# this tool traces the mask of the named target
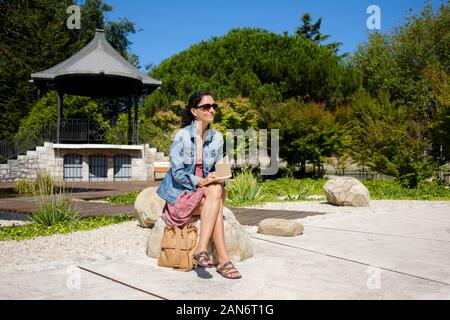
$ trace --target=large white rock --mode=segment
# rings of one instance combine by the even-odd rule
[[[149,187],[140,192],[135,200],[134,207],[137,213],[136,217],[140,225],[145,228],[149,228],[153,226],[157,220],[161,217],[162,211],[166,201],[159,197],[156,192],[157,188],[153,187]]]
[[[249,258],[253,256],[253,248],[251,240],[243,226],[237,221],[230,209],[224,207],[224,227],[225,241],[229,257],[229,258],[235,262],[241,261]],[[147,245],[147,254],[149,257],[158,258],[160,254],[160,246],[165,224],[165,223],[160,217],[156,222],[153,228],[151,229]],[[208,251],[212,257],[213,263],[218,263],[218,259],[216,251],[210,240],[208,247]],[[200,234],[201,222],[199,218],[196,218],[195,224]]]
[[[323,188],[325,193],[326,198],[329,203],[342,206],[351,206],[360,207],[369,206],[370,200],[370,195],[368,189],[359,181],[355,178],[351,177],[334,177],[326,182]]]
[[[284,219],[272,218],[268,218],[270,219],[265,219],[260,222],[258,226],[258,233],[269,235],[280,236],[286,236],[290,237],[299,235],[303,233],[304,228],[302,224],[298,222],[292,220]]]

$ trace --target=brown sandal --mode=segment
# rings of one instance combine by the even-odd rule
[[[202,252],[193,255],[193,257],[196,261],[198,266],[208,268],[212,268],[213,266],[213,264],[209,257],[207,252],[206,251],[202,251]]]
[[[227,279],[238,279],[242,278],[242,277],[238,270],[236,269],[231,261],[229,261],[225,263],[219,268],[217,268],[217,272]],[[233,273],[238,273],[238,276],[232,276]]]

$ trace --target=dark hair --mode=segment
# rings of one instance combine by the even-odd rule
[[[213,95],[208,92],[204,91],[197,91],[193,93],[192,93],[188,100],[188,103],[182,113],[181,118],[181,128],[185,127],[191,124],[191,123],[195,118],[191,111],[192,108],[198,106],[198,105],[204,96],[211,96]]]

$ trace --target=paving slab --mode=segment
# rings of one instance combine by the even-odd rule
[[[223,278],[212,269],[198,269],[194,272],[180,272],[165,268],[156,267],[156,259],[146,258],[138,258],[116,262],[105,265],[87,265],[83,266],[101,274],[164,297],[168,299],[187,300],[219,299],[224,300],[256,299],[261,300],[284,299],[450,299],[450,286],[420,278],[376,268],[346,260],[338,259],[324,255],[254,239],[255,247],[255,257],[236,264],[244,278],[237,280],[228,280]]]
[[[13,299],[168,299],[191,300],[220,299],[229,300],[252,299],[262,300],[283,299],[450,299],[450,204],[431,208],[409,208],[360,214],[351,214],[305,221],[304,235],[294,237],[280,237],[257,234],[255,226],[248,229],[254,246],[254,257],[236,264],[244,278],[237,280],[229,280],[222,277],[213,269],[199,268],[192,272],[181,272],[159,267],[155,259],[144,256],[125,257],[108,260],[78,262],[81,274],[80,286],[74,290],[67,287],[68,273],[67,267],[37,272],[2,273],[0,268],[0,298]]]
[[[0,271],[0,300],[67,300],[101,300],[105,299],[112,300],[124,299],[143,300],[160,300],[155,297],[120,284],[106,279],[80,269],[73,265],[66,265],[68,266],[32,272],[23,272],[5,273]]]

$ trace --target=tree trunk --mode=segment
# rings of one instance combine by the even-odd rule
[[[306,160],[302,160],[301,162],[300,173],[302,177],[305,177],[306,173]]]

